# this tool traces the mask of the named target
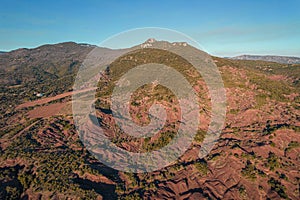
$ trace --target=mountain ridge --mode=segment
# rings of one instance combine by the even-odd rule
[[[300,62],[300,57],[289,56],[265,55],[249,55],[245,54],[243,55],[232,57],[230,57],[230,59],[239,60],[259,60],[264,61],[275,62],[285,64],[299,64]]]
[[[229,57],[223,57],[225,58],[235,60],[257,60],[264,61],[275,62],[283,64],[300,64],[300,57],[294,56],[272,55],[263,55],[243,54],[241,55]],[[65,41],[67,42],[62,42],[45,44],[39,45],[35,47],[30,48],[24,47],[17,48],[9,51],[0,51],[0,55],[2,54],[23,51],[30,51],[48,47],[53,47],[72,46],[76,45],[89,48],[103,48],[113,50],[120,50],[124,48],[114,49],[98,46],[94,44],[85,43],[70,41]],[[191,46],[186,42],[170,42],[162,40],[158,40],[154,38],[150,38],[137,45],[130,47],[124,49],[130,49],[138,47],[145,48],[150,47],[154,44],[162,46],[168,44],[168,45],[179,46]],[[218,56],[210,54],[212,56],[216,57],[220,57],[222,56]]]

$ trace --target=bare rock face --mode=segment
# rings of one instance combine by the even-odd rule
[[[226,90],[227,102],[227,112],[225,126],[220,137],[211,152],[203,159],[197,157],[211,118],[211,105],[208,89],[203,79],[186,61],[170,54],[166,51],[157,51],[155,47],[189,49],[189,45],[182,42],[171,43],[149,39],[144,43],[132,48],[121,58],[113,62],[110,66],[109,72],[102,76],[96,77],[98,82],[96,112],[95,117],[105,131],[105,135],[117,146],[132,152],[149,152],[160,148],[168,143],[176,133],[180,124],[180,108],[175,95],[169,90],[157,84],[149,84],[137,89],[131,97],[130,112],[133,121],[141,126],[149,124],[149,109],[153,103],[159,103],[165,107],[168,119],[165,127],[152,138],[137,139],[121,131],[116,124],[110,108],[110,92],[123,72],[138,64],[156,61],[160,59],[180,72],[190,81],[199,98],[200,110],[200,121],[199,130],[190,148],[175,162],[161,170],[147,173],[129,173],[117,171],[102,164],[89,153],[81,142],[72,117],[72,88],[75,74],[85,57],[95,46],[70,42],[52,45],[46,45],[33,49],[21,49],[0,54],[1,89],[0,96],[1,105],[0,110],[1,125],[0,130],[0,199],[11,197],[29,199],[200,199],[299,199],[300,134],[299,87],[300,74],[299,65],[290,65],[267,62],[257,62],[219,58],[213,58],[221,73]],[[107,54],[116,52],[102,48]],[[44,97],[36,97],[35,93],[43,93]]]

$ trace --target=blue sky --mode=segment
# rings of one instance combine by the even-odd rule
[[[25,1],[1,0],[0,5],[0,50],[6,51],[22,47],[30,48],[49,43],[55,43],[69,41],[84,43],[98,44],[110,36],[129,29],[145,27],[159,27],[173,29],[184,33],[192,37],[203,46],[205,50],[214,55],[223,56],[232,56],[242,54],[263,54],[300,56],[300,0],[279,0],[255,0],[247,1],[239,0],[216,1],[212,0],[208,1],[195,0],[185,1],[168,0],[130,1],[116,1],[112,0],[102,1],[68,1],[64,0],[58,1],[48,1],[32,0]]]

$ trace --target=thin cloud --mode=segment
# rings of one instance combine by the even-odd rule
[[[229,26],[203,32],[193,34],[194,37],[204,41],[206,40],[210,41],[211,40],[215,40],[221,42],[239,43],[244,42],[258,42],[271,40],[278,39],[284,37],[292,37],[300,34],[300,23],[290,23],[292,24],[278,25],[268,25],[252,27],[247,27]]]

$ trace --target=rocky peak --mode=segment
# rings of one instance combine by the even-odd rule
[[[158,46],[164,48],[178,47],[180,46],[184,47],[188,46],[188,43],[186,42],[175,42],[171,43],[167,41],[159,41],[153,38],[149,38],[149,39],[145,41],[145,42],[140,45],[141,48],[158,47]]]
[[[149,38],[145,43],[152,43],[157,42],[157,40],[153,38]]]

